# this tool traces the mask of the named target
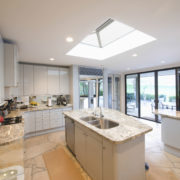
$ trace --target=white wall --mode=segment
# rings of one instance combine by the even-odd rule
[[[4,54],[3,41],[1,35],[0,36],[0,103],[4,97]]]
[[[120,111],[123,113],[125,113],[125,78],[124,74],[121,74],[120,85]]]

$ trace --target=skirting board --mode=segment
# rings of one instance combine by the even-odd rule
[[[180,149],[175,148],[168,145],[164,144],[164,150],[169,153],[174,155],[180,158]]]

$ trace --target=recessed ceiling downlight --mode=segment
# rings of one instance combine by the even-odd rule
[[[135,53],[131,55],[134,57],[137,57],[139,55]]]
[[[51,61],[52,61],[56,60],[53,58],[48,59]]]
[[[73,42],[75,40],[73,38],[69,36],[69,37],[66,38],[66,41],[69,42]]]
[[[92,59],[99,60],[104,60],[113,56],[117,55],[146,44],[156,40],[157,39],[153,37],[140,31],[135,29],[132,27],[112,19],[108,19],[107,21],[100,26],[91,34],[86,37],[78,44],[68,52],[67,53],[66,55],[79,57]]]

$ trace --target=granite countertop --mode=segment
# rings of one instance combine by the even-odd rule
[[[68,104],[67,106],[57,105],[55,105],[51,107],[45,106],[47,105],[43,105],[32,107],[30,107],[26,109],[18,109],[14,111],[10,111],[12,112],[5,117],[7,118],[11,118],[15,117],[22,116],[24,112],[40,111],[43,110],[59,109],[69,108],[72,107],[72,104]]]
[[[155,109],[155,111],[153,113],[157,115],[161,115],[162,116],[171,118],[175,119],[180,120],[180,111],[178,111],[167,109]]]
[[[114,143],[118,144],[123,143],[129,140],[133,139],[142,135],[148,132],[152,131],[152,127],[149,126],[140,122],[138,119],[130,116],[128,116],[118,111],[108,109],[104,109],[102,110],[104,117],[113,121],[119,123],[119,126],[109,129],[101,129],[97,128],[90,124],[80,119],[81,117],[92,116],[93,110],[91,109],[87,109],[89,110],[81,110],[64,112],[64,116],[65,115],[70,118],[75,120],[77,122],[93,131]]]
[[[8,125],[0,126],[0,146],[3,145],[4,145],[13,141],[19,140],[19,139],[23,138],[24,134],[24,124],[23,122],[21,123],[14,124]]]
[[[24,137],[24,120],[23,118],[22,123],[12,124],[10,125],[6,125],[0,126],[0,146],[11,142],[14,141],[18,140]],[[12,118],[22,116],[24,112],[40,111],[43,110],[59,109],[60,108],[64,109],[65,108],[69,108],[73,106],[70,104],[66,106],[53,105],[55,106],[50,107],[43,105],[31,108],[25,109],[18,109],[14,111],[12,111],[5,117],[8,118]]]

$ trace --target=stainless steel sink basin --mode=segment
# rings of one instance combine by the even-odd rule
[[[119,124],[110,120],[102,118],[101,119],[93,116],[86,116],[88,117],[84,117],[80,119],[100,129],[109,129],[115,127],[117,127]]]

